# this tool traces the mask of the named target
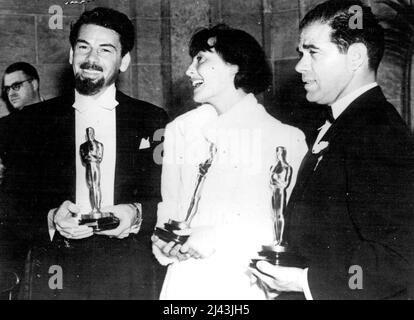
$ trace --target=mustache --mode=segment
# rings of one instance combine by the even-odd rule
[[[103,72],[103,68],[101,66],[94,64],[92,64],[88,62],[85,62],[80,65],[81,70],[82,69],[89,69]]]

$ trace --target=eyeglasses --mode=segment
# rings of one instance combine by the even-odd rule
[[[25,82],[30,82],[34,80],[32,79],[33,78],[22,81],[13,83],[11,86],[4,86],[4,90],[7,94],[12,88],[15,91],[19,91],[22,86]]]

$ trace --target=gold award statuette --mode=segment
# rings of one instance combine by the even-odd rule
[[[290,250],[284,238],[285,220],[286,196],[286,188],[290,185],[292,174],[292,167],[286,162],[286,150],[283,146],[276,147],[276,165],[271,167],[270,172],[270,186],[272,190],[272,210],[274,226],[274,240],[272,244],[263,246],[258,259],[253,259],[253,265],[254,267],[257,261],[264,260],[276,265],[292,267],[304,267],[304,260],[294,252]]]
[[[89,190],[89,197],[92,210],[89,214],[82,214],[79,224],[89,226],[93,228],[95,233],[96,232],[113,229],[117,227],[120,222],[118,218],[114,216],[114,214],[110,212],[101,212],[101,200],[102,198],[100,186],[101,177],[100,164],[102,161],[104,148],[103,144],[95,139],[95,132],[93,128],[89,127],[86,130],[87,141],[80,146],[80,154],[83,165],[84,164],[86,171],[86,180]]]
[[[200,200],[202,188],[208,171],[213,161],[216,151],[214,144],[210,144],[210,157],[205,161],[199,165],[199,171],[194,192],[190,202],[185,221],[178,221],[170,219],[167,223],[164,224],[164,229],[156,227],[154,233],[157,237],[166,242],[170,242],[173,241],[177,243],[183,244],[188,239],[189,235],[177,235],[174,231],[189,229],[192,221],[197,212],[198,208],[198,204]]]

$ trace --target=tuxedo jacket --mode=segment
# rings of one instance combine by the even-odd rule
[[[160,199],[160,181],[161,165],[154,160],[162,135],[160,131],[166,126],[167,116],[163,110],[148,103],[131,98],[118,91],[115,99],[120,103],[116,108],[116,155],[114,197],[114,204],[141,202],[143,209],[143,221],[140,232],[125,239],[121,240],[96,235],[83,240],[66,240],[56,232],[52,242],[49,237],[46,217],[50,209],[57,208],[65,199],[75,202],[76,188],[76,172],[75,157],[79,155],[79,150],[75,150],[75,122],[74,95],[58,97],[30,107],[25,113],[13,118],[12,126],[21,129],[19,133],[10,138],[5,157],[10,168],[7,172],[5,186],[7,197],[13,200],[9,207],[16,217],[14,226],[18,226],[26,235],[22,237],[32,245],[30,291],[27,297],[37,299],[52,298],[73,299],[150,299],[158,297],[156,281],[162,281],[162,271],[151,255],[150,237],[156,221],[156,207]],[[50,277],[49,270],[51,265],[62,266],[64,284],[62,289],[50,290],[48,281]],[[149,148],[140,148],[143,140],[149,142]]]
[[[288,244],[307,260],[309,288],[314,299],[381,299],[406,298],[409,279],[414,275],[410,269],[413,248],[414,186],[414,151],[412,137],[394,107],[387,102],[380,88],[376,87],[368,91],[356,99],[335,121],[322,139],[325,149],[314,155],[310,150],[302,163],[296,185],[287,208],[287,230]]]

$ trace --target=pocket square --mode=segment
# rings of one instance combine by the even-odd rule
[[[150,143],[149,138],[142,138],[140,143],[139,150],[150,148]]]

